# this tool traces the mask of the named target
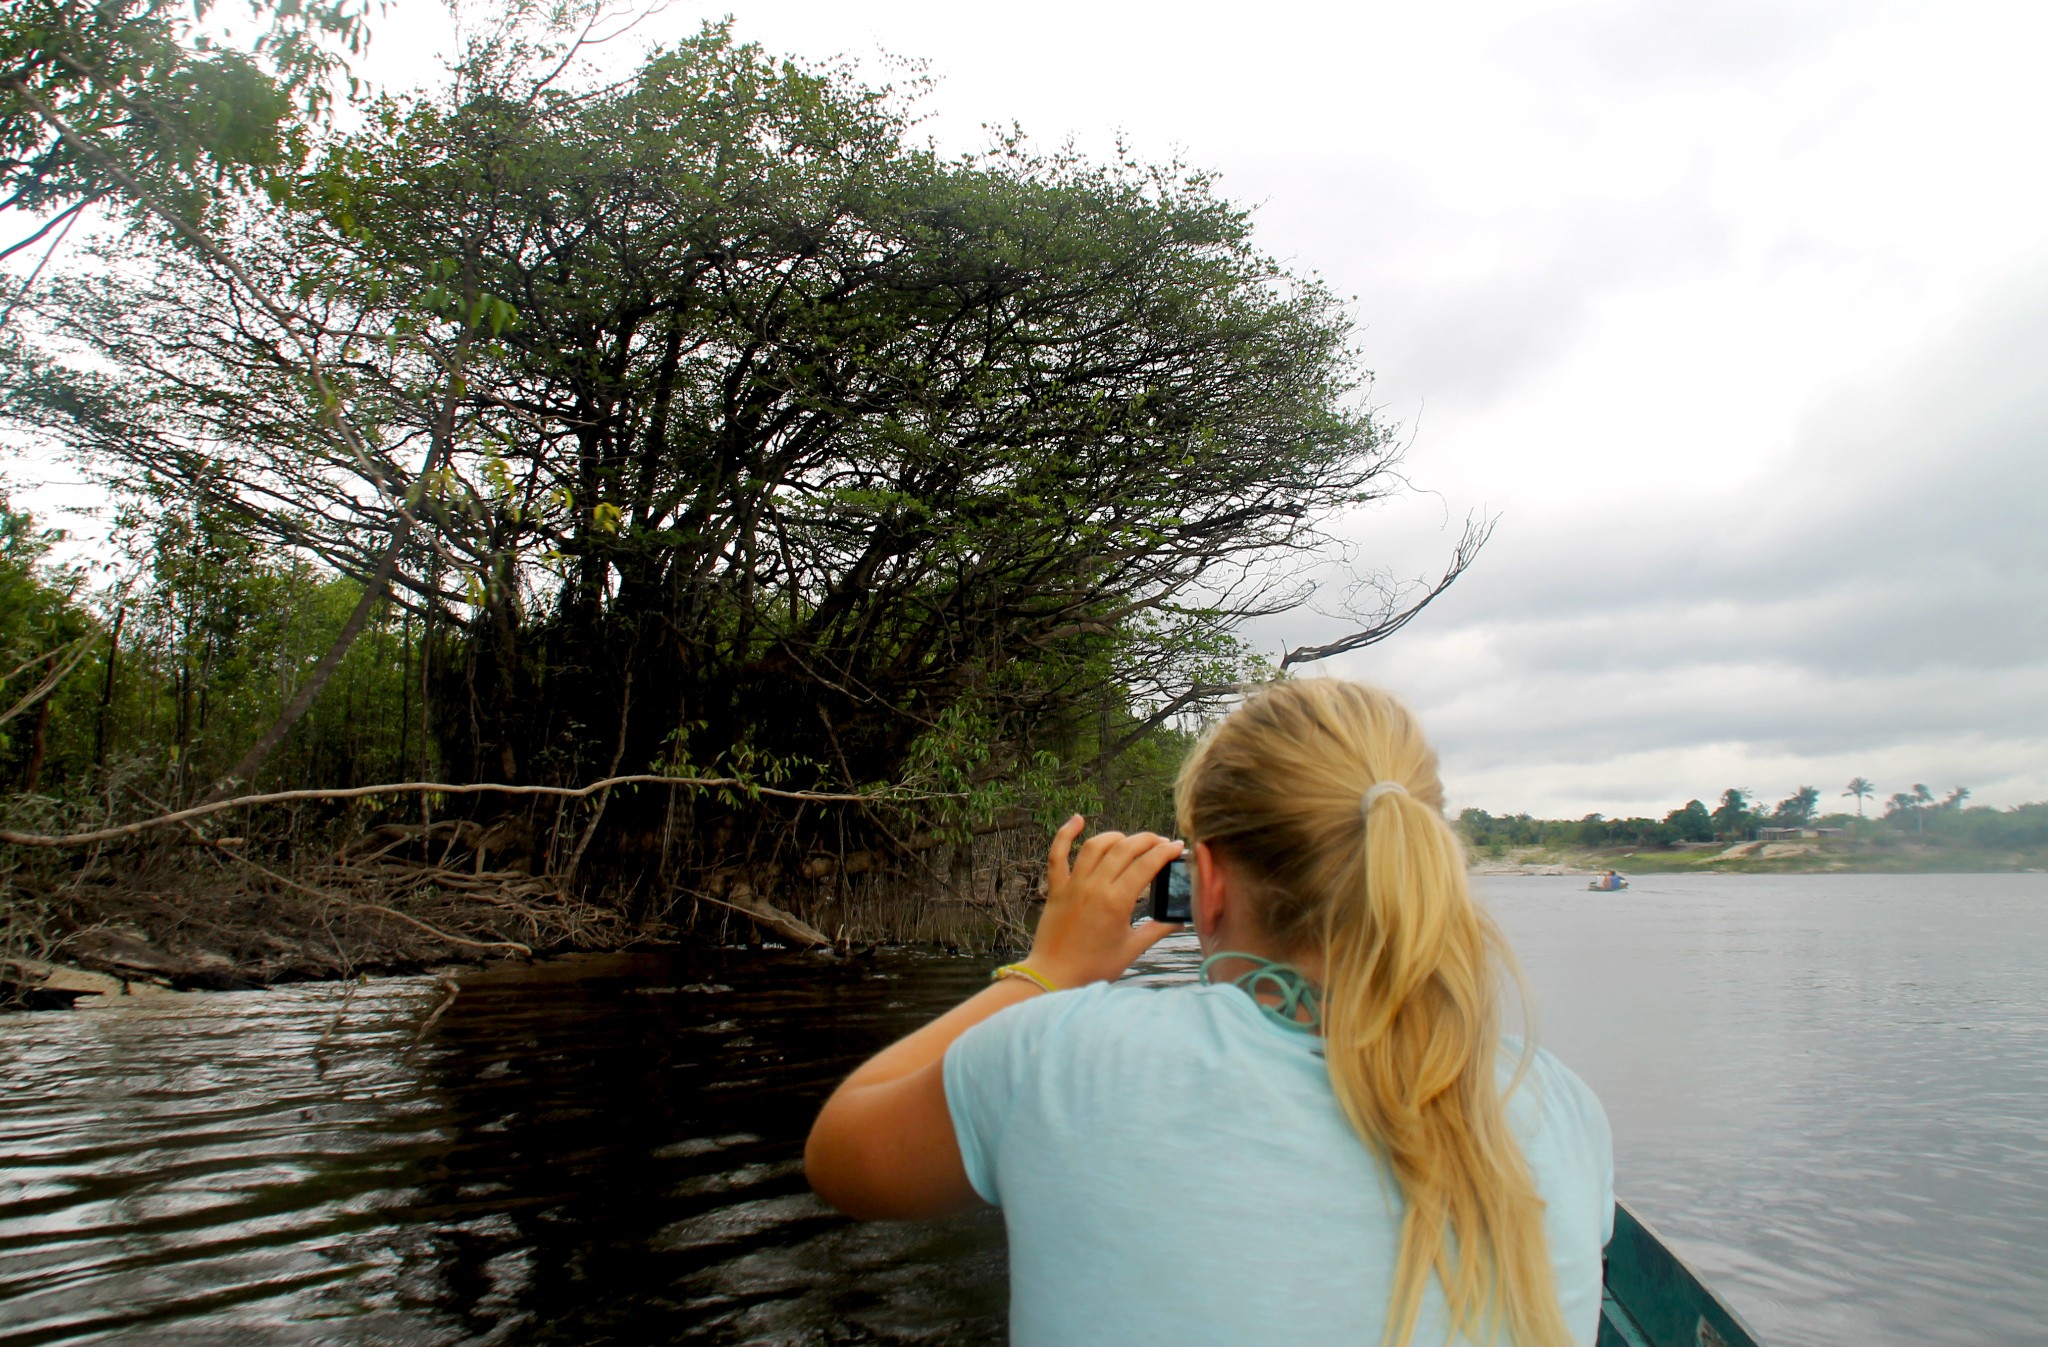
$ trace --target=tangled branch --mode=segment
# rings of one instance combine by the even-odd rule
[[[0,724],[4,724],[30,709],[53,691],[90,652],[99,632],[90,632],[64,647],[26,662],[5,678],[10,679],[37,662],[51,662],[56,666],[34,687],[10,708],[0,714]]]
[[[301,801],[350,799],[389,794],[496,794],[581,799],[618,786],[643,785],[737,790],[749,795],[815,803],[879,803],[914,802],[961,797],[954,793],[789,791],[767,787],[736,777],[679,777],[656,774],[633,774],[606,778],[581,787],[479,783],[399,782],[347,788],[288,790],[215,801],[122,825],[62,835],[26,833],[0,829],[0,842],[37,848],[91,845],[183,823],[234,808]]]

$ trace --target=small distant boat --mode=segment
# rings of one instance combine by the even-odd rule
[[[1762,1347],[1754,1333],[1625,1203],[1617,1202],[1613,1237],[1606,1249],[1602,1309],[1596,1347]]]
[[[1587,886],[1588,890],[1610,892],[1626,890],[1629,886],[1629,880],[1618,875],[1600,876],[1591,881]]]

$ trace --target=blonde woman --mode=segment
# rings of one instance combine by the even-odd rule
[[[857,1218],[923,1218],[1000,1205],[1010,1236],[1012,1342],[1022,1347],[1165,1343],[1250,1347],[1505,1341],[1530,1347],[1594,1342],[1612,1210],[1611,1137],[1598,1100],[1556,1059],[1502,1038],[1498,1001],[1509,952],[1468,891],[1463,850],[1444,819],[1435,757],[1410,712],[1384,691],[1317,678],[1258,692],[1198,744],[1176,784],[1178,825],[1194,854],[1194,924],[1205,955],[1203,985],[1163,989],[1109,985],[1172,927],[1129,921],[1135,904],[1183,845],[1151,834],[1098,833],[1073,850],[1084,821],[1071,819],[1052,842],[1046,903],[1029,956],[972,999],[866,1062],[829,1099],[808,1140],[806,1168],[818,1194]]]

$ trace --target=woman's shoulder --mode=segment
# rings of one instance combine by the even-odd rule
[[[945,1052],[948,1081],[1001,1080],[1008,1091],[1021,1088],[1026,1081],[1053,1076],[1065,1077],[1084,1066],[1126,1056],[1129,1046],[1160,1039],[1156,1017],[1163,997],[1151,989],[1096,983],[1037,996],[1010,1006],[967,1030]]]
[[[1004,1017],[1017,1016],[1020,1024],[1087,1026],[1093,1028],[1200,1015],[1214,988],[1189,984],[1159,985],[1123,981],[1093,983],[1032,998],[1005,1012]]]
[[[1047,1043],[1082,1035],[1100,1049],[1124,1038],[1156,1046],[1163,1036],[1200,1032],[1202,1026],[1229,1012],[1229,1002],[1218,994],[1229,989],[1193,985],[1160,986],[1123,982],[1097,983],[1035,997],[1003,1011],[969,1032],[986,1031],[1034,1049]]]
[[[1564,1134],[1584,1141],[1599,1149],[1611,1144],[1608,1120],[1597,1095],[1576,1072],[1549,1051],[1510,1037],[1503,1040],[1500,1069],[1509,1074],[1514,1086],[1514,1110],[1527,1132],[1555,1137]]]

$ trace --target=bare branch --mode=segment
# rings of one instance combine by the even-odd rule
[[[34,706],[53,691],[85,657],[100,633],[94,631],[75,639],[70,645],[68,657],[12,707],[0,715],[0,724],[5,724]],[[54,660],[67,648],[59,647],[57,651],[37,658],[41,660]]]
[[[580,799],[618,786],[643,785],[735,790],[746,794],[804,802],[872,804],[962,798],[958,793],[930,792],[838,792],[790,791],[762,786],[738,777],[678,777],[655,774],[635,774],[609,778],[579,787],[482,783],[401,782],[348,788],[291,790],[213,801],[138,822],[86,832],[60,835],[31,834],[0,829],[0,843],[38,847],[87,845],[116,839],[210,815],[229,809],[298,801],[354,799],[386,794],[504,795]]]
[[[1367,627],[1332,642],[1320,645],[1298,647],[1287,652],[1279,665],[1283,670],[1299,664],[1310,663],[1371,646],[1385,640],[1403,628],[1468,569],[1491,536],[1498,516],[1482,520],[1468,518],[1463,535],[1444,574],[1432,584],[1420,600],[1401,608],[1396,607],[1397,601],[1390,602],[1387,609]]]

